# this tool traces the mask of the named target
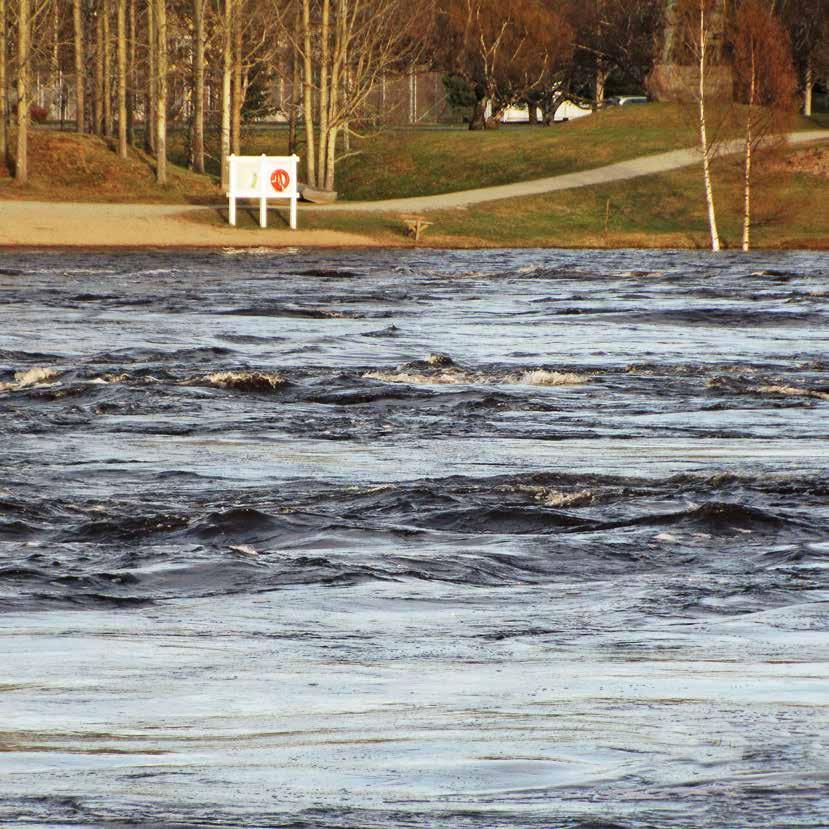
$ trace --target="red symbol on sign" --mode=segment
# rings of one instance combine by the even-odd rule
[[[287,189],[290,183],[290,177],[287,171],[283,169],[277,169],[272,172],[270,179],[273,189],[278,192],[282,192]]]

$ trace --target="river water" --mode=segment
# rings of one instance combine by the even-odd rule
[[[0,259],[0,822],[1,826],[533,827],[824,827],[829,813],[829,622],[829,264],[824,254],[711,255],[699,252],[414,251],[288,252],[6,253]]]

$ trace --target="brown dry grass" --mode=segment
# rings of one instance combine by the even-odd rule
[[[212,178],[194,174],[184,169],[169,165],[169,185],[161,187],[155,183],[154,161],[142,151],[130,148],[128,160],[118,158],[113,145],[98,137],[67,132],[33,129],[30,134],[29,145],[30,182],[23,188],[7,178],[0,178],[0,199],[101,202],[200,203],[215,202],[221,193]]]

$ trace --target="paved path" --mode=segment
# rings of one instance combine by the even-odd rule
[[[363,202],[341,202],[330,205],[314,207],[303,205],[303,210],[394,212],[418,212],[462,207],[503,199],[532,196],[552,192],[631,179],[642,176],[666,172],[699,163],[701,154],[694,148],[641,157],[605,166],[573,173],[516,183],[438,195]],[[829,130],[812,130],[790,134],[789,141],[793,144],[824,140],[829,140]],[[742,143],[735,140],[724,147],[725,154],[741,151]]]

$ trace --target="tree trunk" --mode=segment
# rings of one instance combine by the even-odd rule
[[[315,158],[315,130],[313,108],[313,69],[311,48],[312,38],[310,19],[310,0],[302,0],[303,36],[303,107],[304,125],[306,140],[306,160],[307,182],[311,187],[318,187]]]
[[[85,67],[84,46],[83,25],[81,13],[81,0],[73,0],[74,55],[75,83],[76,125],[77,132],[85,133]]]
[[[291,52],[291,89],[289,115],[289,127],[288,150],[289,155],[295,154],[297,147],[297,125],[298,91],[300,83],[300,66],[296,43],[293,42]],[[294,38],[299,36],[298,16],[294,24]]]
[[[473,112],[469,125],[469,130],[482,130],[486,128],[486,115],[487,99],[485,98],[478,99],[474,105]]]
[[[61,103],[62,95],[62,77],[60,60],[61,52],[60,54],[61,41],[60,37],[62,8],[60,4],[55,2],[52,7],[52,50],[49,85],[53,91],[52,96],[52,105],[56,105],[59,113],[62,113],[62,107]]]
[[[329,126],[329,94],[330,90],[329,79],[330,41],[330,0],[322,0],[320,38],[318,112],[318,147],[317,151],[318,155],[316,167],[318,184],[326,190]]]
[[[537,105],[533,100],[527,100],[528,114],[528,123],[533,126],[538,124]]]
[[[30,7],[29,0],[19,0],[18,9],[17,68],[17,145],[15,163],[15,179],[18,184],[25,185],[28,180],[28,140],[29,96],[29,60],[30,38],[29,34],[30,18]]]
[[[123,159],[127,159],[127,33],[126,29],[127,13],[127,0],[117,0],[117,49],[118,71],[118,154]]]
[[[127,97],[127,138],[129,145],[135,146],[135,118],[134,114],[137,88],[136,79],[136,0],[129,0],[128,22],[129,28],[128,34]]]
[[[752,172],[753,110],[756,100],[756,82],[757,78],[755,52],[752,48],[751,59],[751,75],[750,90],[746,120],[744,172],[744,208],[742,249],[746,252],[750,250],[751,221],[751,196]]]
[[[204,124],[204,87],[205,38],[204,17],[204,0],[194,0],[193,12],[194,16],[194,27],[195,47],[193,72],[194,94],[194,110],[191,153],[193,161],[193,168],[196,172],[205,173]]]
[[[156,180],[159,185],[165,185],[167,181],[166,121],[167,115],[167,29],[166,0],[156,0],[157,54],[157,102],[156,125]]]
[[[103,104],[104,90],[104,44],[102,15],[99,10],[96,16],[96,38],[94,104],[93,108],[94,116],[94,132],[99,135],[103,134],[104,122]]]
[[[157,99],[156,36],[156,26],[154,8],[155,0],[147,0],[147,15],[146,19],[147,35],[147,60],[146,99],[144,117],[144,137],[145,149],[151,153],[155,152],[156,142],[155,138]]]
[[[710,166],[710,149],[707,136],[706,117],[705,111],[706,95],[705,89],[707,50],[707,38],[705,8],[705,0],[699,0],[700,15],[699,70],[699,125],[705,189],[712,249],[715,252],[720,250],[720,241],[718,232]]]
[[[231,93],[232,71],[232,24],[234,4],[232,0],[224,0],[223,64],[222,71],[222,101],[221,124],[221,149],[220,153],[221,173],[221,186],[226,192],[229,188],[229,163],[228,159],[231,152]]]
[[[232,62],[232,104],[231,137],[231,153],[241,155],[241,117],[243,102],[243,91],[242,76],[243,72],[242,61],[242,48],[243,32],[242,21],[238,19],[238,9],[234,20]]]
[[[104,135],[110,138],[113,134],[112,84],[112,65],[110,52],[111,48],[111,30],[110,26],[111,18],[110,0],[103,0],[103,94],[104,116]]]
[[[605,101],[605,91],[608,74],[607,70],[600,62],[596,69],[594,93],[594,110],[602,108]]]
[[[744,207],[743,228],[742,249],[746,252],[750,250],[751,216],[751,176],[752,154],[752,124],[751,115],[749,111],[745,143],[744,195]]]
[[[7,19],[6,0],[0,0],[0,165],[5,165],[8,160],[7,102],[6,88],[7,60]]]
[[[812,101],[814,80],[814,71],[811,58],[807,64],[805,72],[803,96],[803,114],[808,117],[811,117],[813,113]]]

